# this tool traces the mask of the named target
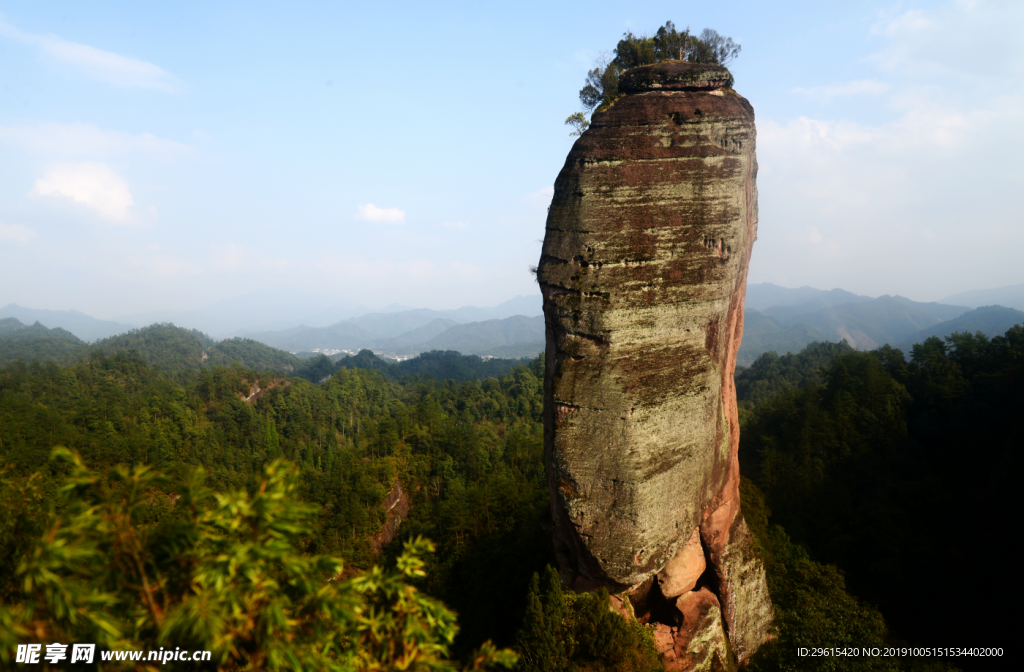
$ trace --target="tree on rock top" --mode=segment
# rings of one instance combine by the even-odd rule
[[[613,58],[603,60],[587,73],[585,84],[579,93],[582,105],[588,112],[605,110],[619,97],[618,84],[620,73],[631,68],[671,60],[679,60],[696,63],[711,63],[727,65],[738,57],[742,47],[713,29],[705,28],[698,36],[691,34],[689,28],[679,31],[671,21],[667,21],[653,36],[634,35],[630,30],[626,32],[615,48]]]

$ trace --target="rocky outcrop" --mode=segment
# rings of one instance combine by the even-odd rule
[[[733,670],[736,666],[723,625],[721,608],[716,595],[706,587],[686,593],[675,600],[675,607],[680,617],[677,625],[657,624],[654,631],[656,647],[667,672],[683,671],[687,672]]]
[[[602,586],[628,594],[640,619],[670,627],[675,669],[699,669],[689,645],[694,641],[726,641],[732,663],[744,661],[764,640],[772,613],[761,564],[752,552],[749,533],[739,511],[738,422],[733,375],[741,337],[747,266],[758,223],[754,115],[748,102],[728,88],[733,77],[721,66],[667,62],[626,72],[619,86],[627,94],[593,118],[591,126],[574,145],[556,181],[538,273],[546,320],[545,453],[557,551],[563,580],[580,591]]]
[[[283,378],[275,378],[267,387],[261,388],[257,379],[250,387],[248,395],[240,392],[238,395],[240,399],[247,404],[251,404],[263,395],[272,389],[279,386],[286,387],[291,385],[291,382]],[[247,379],[243,378],[241,382],[248,385]]]
[[[385,523],[380,532],[374,536],[372,541],[375,551],[379,553],[393,540],[398,536],[399,528],[403,520],[409,516],[410,502],[408,494],[402,487],[400,481],[396,480],[386,497],[382,505],[386,513]]]
[[[661,594],[667,598],[674,598],[693,590],[706,569],[706,563],[704,555],[704,549],[700,541],[699,528],[695,528],[689,539],[677,548],[676,552],[668,561],[656,577]]]

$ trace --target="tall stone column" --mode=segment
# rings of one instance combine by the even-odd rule
[[[545,456],[555,529],[555,542],[564,582],[581,591],[601,586],[629,594],[637,615],[659,625],[664,659],[673,669],[698,669],[711,665],[716,655],[728,666],[745,660],[763,643],[773,613],[761,564],[752,551],[750,534],[739,510],[738,419],[733,374],[741,337],[748,261],[757,230],[755,131],[752,105],[731,89],[732,77],[723,66],[666,62],[626,71],[619,84],[625,95],[604,112],[594,114],[591,126],[575,143],[556,181],[538,273],[546,318]]]

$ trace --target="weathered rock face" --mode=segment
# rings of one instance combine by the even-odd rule
[[[675,601],[690,604],[689,591],[711,591],[723,616],[702,621],[722,623],[734,656],[742,662],[763,642],[772,614],[762,568],[750,550],[750,536],[739,510],[738,421],[733,380],[736,353],[740,344],[747,267],[757,225],[755,133],[750,103],[727,88],[732,76],[723,67],[670,62],[627,71],[619,85],[627,94],[606,111],[594,115],[591,126],[574,145],[556,181],[538,273],[546,317],[545,448],[557,545],[563,580],[581,590],[603,585],[614,590],[629,590],[636,606],[648,603],[647,592],[665,587]],[[674,631],[692,639],[691,624],[684,623]]]
[[[408,493],[402,487],[400,481],[396,480],[394,484],[382,503],[382,507],[386,513],[385,523],[381,531],[373,537],[372,541],[375,551],[379,553],[394,539],[398,536],[399,527],[404,520],[408,518],[410,507],[410,501]]]
[[[659,623],[655,629],[655,642],[667,672],[704,670],[717,671],[735,669],[733,657],[730,653],[721,618],[721,609],[717,598],[707,587],[685,593],[675,601],[675,608],[681,616],[678,627]]]

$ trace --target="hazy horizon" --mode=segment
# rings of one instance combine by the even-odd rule
[[[289,319],[289,315],[303,314],[307,316],[320,315],[320,318],[303,325],[310,327],[320,327],[370,314],[425,310],[440,312],[449,312],[464,309],[490,309],[518,300],[536,298],[540,306],[540,292],[532,294],[521,294],[502,300],[494,300],[479,304],[466,304],[454,306],[388,304],[384,305],[348,304],[340,301],[329,305],[316,305],[316,300],[322,300],[323,296],[313,296],[305,303],[292,303],[284,314],[272,313],[267,316],[270,323],[299,326],[295,319]],[[244,307],[247,299],[254,302],[266,299],[268,295],[280,300],[286,292],[302,291],[277,287],[245,293],[214,302],[177,311],[168,309],[135,313],[92,314],[74,307],[56,308],[41,307],[10,301],[0,305],[0,309],[14,305],[26,309],[57,312],[77,312],[94,319],[139,327],[181,316],[204,313],[223,305],[236,303]],[[934,302],[957,304],[972,307],[979,302],[967,300],[971,294],[995,294],[1002,290],[1020,290],[1013,293],[1024,295],[1024,284],[955,292]],[[825,292],[836,290],[850,291],[842,287],[823,288],[806,285],[791,287],[767,283],[748,283],[748,287],[756,285],[770,285],[788,290],[809,289]],[[904,296],[894,292],[886,292],[876,295],[862,295],[874,299],[885,295]],[[917,298],[903,296],[911,300],[924,302]]]
[[[102,320],[147,313],[199,310],[251,292],[319,294],[329,303],[380,308],[394,303],[437,309],[490,305],[537,291],[528,266],[536,264],[553,183],[573,142],[562,120],[580,107],[577,94],[597,55],[612,50],[624,31],[652,33],[668,19],[697,31],[710,26],[742,43],[743,51],[729,69],[757,112],[760,222],[748,280],[932,301],[960,293],[1024,283],[1017,257],[1024,241],[1018,198],[1024,172],[1013,159],[1024,142],[1024,45],[1016,37],[1024,6],[1008,2],[918,2],[905,5],[873,1],[845,5],[736,3],[685,9],[673,3],[592,3],[587,10],[530,3],[501,8],[454,4],[442,8],[314,5],[273,15],[238,4],[151,6],[96,4],[86,12],[74,3],[9,6],[0,17],[1,86],[6,103],[0,114],[0,304],[82,312]]]

